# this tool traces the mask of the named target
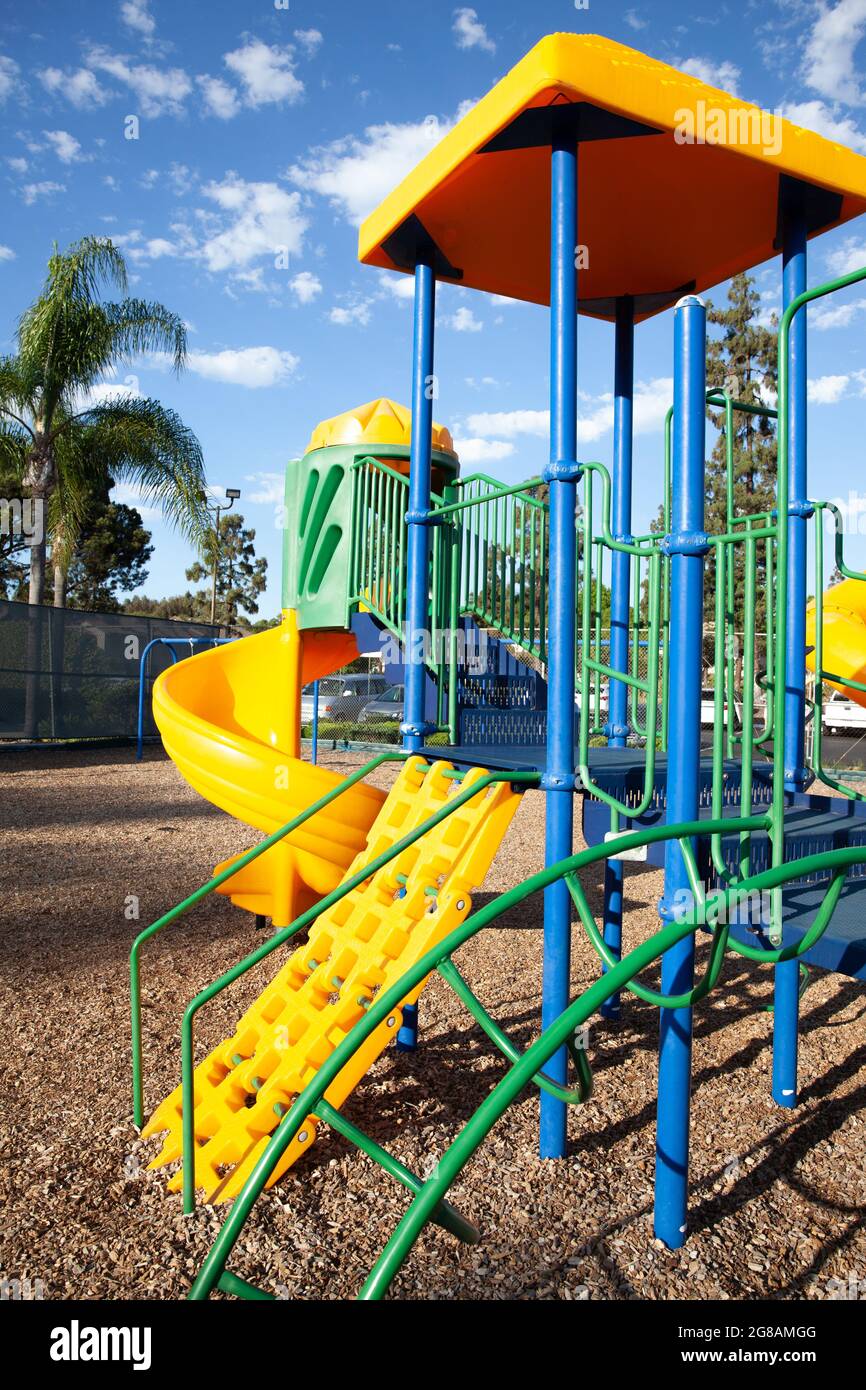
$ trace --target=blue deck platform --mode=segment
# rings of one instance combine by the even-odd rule
[[[866,803],[808,793],[787,796],[786,827],[786,860],[846,847],[866,844]],[[814,966],[866,980],[866,864],[853,867],[828,930],[804,959]],[[593,782],[625,803],[637,806],[644,791],[644,755],[641,749],[590,748],[589,773]],[[523,744],[430,746],[429,756],[448,759],[460,766],[483,766],[492,770],[544,770],[544,747]],[[824,897],[826,877],[814,876],[790,884],[783,892],[783,941],[786,946],[803,935]],[[583,833],[588,844],[600,844],[610,826],[610,809],[590,792],[583,799]],[[665,819],[667,758],[660,754],[656,761],[653,795],[649,809],[639,818],[622,826],[651,826]],[[732,760],[725,763],[723,815],[739,815],[740,764]],[[755,765],[753,777],[753,812],[770,803],[772,793],[771,764]],[[769,841],[764,832],[753,832],[751,839],[751,869],[756,874],[770,866]],[[710,818],[712,791],[712,760],[704,757],[701,763],[700,817]],[[739,939],[766,947],[770,943],[746,923],[733,923],[732,934]],[[722,837],[722,855],[731,869],[736,865],[738,834]],[[664,866],[664,843],[648,846],[647,865]],[[708,843],[698,846],[707,882],[718,882],[709,870]]]

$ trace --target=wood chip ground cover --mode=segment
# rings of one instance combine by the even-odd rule
[[[653,1239],[651,1221],[658,1014],[631,997],[618,1024],[594,1019],[588,1040],[597,1082],[593,1101],[569,1114],[570,1157],[543,1164],[536,1158],[537,1098],[528,1090],[500,1122],[451,1192],[451,1199],[482,1231],[481,1245],[465,1248],[434,1226],[427,1229],[393,1287],[396,1297],[434,1299],[828,1298],[857,1282],[866,1296],[866,991],[849,979],[817,973],[804,999],[800,1107],[783,1113],[770,1101],[771,974],[732,958],[715,993],[697,1010],[694,1057],[691,1235],[683,1251],[669,1252]],[[188,1219],[160,1175],[144,1171],[157,1142],[141,1143],[131,1123],[128,952],[136,932],[208,878],[215,863],[253,843],[256,835],[202,801],[157,749],[136,766],[129,750],[39,751],[3,755],[1,985],[6,1044],[0,1056],[0,1276],[40,1282],[45,1298],[182,1298],[224,1214],[204,1206]],[[259,1202],[232,1259],[235,1272],[288,1298],[341,1298],[355,1294],[409,1198],[370,1161],[324,1130],[312,1153]],[[422,995],[422,1048],[415,1056],[389,1050],[345,1107],[348,1115],[417,1172],[425,1173],[501,1074],[504,1063],[438,978]],[[259,942],[250,917],[213,895],[146,949],[143,964],[147,1099],[152,1108],[179,1076],[178,1027],[185,1001]],[[542,903],[534,900],[465,947],[458,964],[495,1016],[524,1047],[538,1034]],[[543,862],[543,798],[528,792],[478,901],[521,880]],[[267,962],[208,1006],[197,1030],[199,1052],[223,1037],[271,973]],[[629,864],[625,889],[629,943],[655,930],[660,874]],[[597,977],[597,957],[575,927],[571,986],[576,993]],[[325,760],[345,773],[359,760],[336,752]],[[595,908],[601,903],[601,870],[588,879]]]

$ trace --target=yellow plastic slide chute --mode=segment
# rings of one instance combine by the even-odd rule
[[[302,686],[342,667],[359,654],[353,634],[340,631],[298,632],[294,611],[286,610],[280,627],[198,654],[166,669],[153,685],[153,713],[166,750],[187,782],[208,801],[261,832],[272,833],[344,780],[338,774],[300,760],[300,701]],[[219,889],[246,910],[271,917],[275,927],[284,926],[339,884],[347,868],[366,843],[367,834],[384,801],[384,792],[359,783],[237,874]],[[234,860],[216,866],[216,873]]]
[[[852,680],[866,684],[866,582],[856,579],[847,579],[825,591],[823,598],[823,668],[845,681]],[[812,602],[807,609],[806,621],[807,667],[815,672],[815,639],[816,635],[815,606]],[[836,681],[826,681],[854,702],[866,708],[866,693]]]

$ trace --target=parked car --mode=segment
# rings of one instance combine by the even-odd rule
[[[334,697],[338,696],[343,683],[341,678],[329,677],[321,679],[318,683],[318,715],[321,720],[326,717],[326,710]],[[301,702],[301,722],[308,723],[312,720],[314,711],[314,687],[312,683],[303,688]]]
[[[404,685],[391,685],[377,698],[368,702],[362,709],[358,717],[358,722],[362,724],[367,723],[373,724],[394,721],[402,721],[404,716]]]
[[[715,692],[712,686],[701,688],[700,720],[702,728],[712,727],[715,723]],[[766,704],[764,696],[756,691],[754,702],[754,716],[756,728],[763,723],[766,709]],[[741,726],[743,714],[743,701],[741,697],[734,702],[735,718],[735,730]],[[727,725],[727,705],[723,714],[723,724]]]
[[[850,733],[866,730],[866,709],[853,701],[840,691],[834,691],[824,703],[822,713],[822,725],[825,732],[831,735]]]
[[[318,718],[348,723],[356,720],[362,707],[373,698],[380,696],[389,686],[385,677],[374,673],[365,673],[324,678],[319,681]],[[312,720],[314,707],[313,686],[309,685],[302,691],[301,718],[304,723]]]

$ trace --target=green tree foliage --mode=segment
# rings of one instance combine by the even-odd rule
[[[138,587],[147,580],[147,564],[153,553],[150,533],[143,525],[140,513],[134,508],[110,500],[109,492],[113,481],[109,478],[95,496],[72,552],[66,575],[66,602],[70,607],[101,611],[120,611],[117,592],[127,592]]]
[[[228,626],[235,624],[240,611],[254,615],[258,612],[258,597],[266,587],[267,559],[255,555],[255,529],[244,527],[244,517],[235,512],[230,512],[219,517],[219,537],[213,529],[209,532],[202,550],[203,560],[195,562],[186,572],[187,579],[194,583],[209,581],[213,573],[215,548],[217,549],[216,620]],[[208,619],[210,614],[210,587],[200,596],[206,599]]]
[[[158,303],[129,298],[107,303],[100,297],[104,285],[127,291],[126,265],[120,252],[108,238],[85,237],[61,253],[55,246],[42,292],[20,319],[15,354],[0,358],[0,469],[16,478],[20,491],[40,505],[46,522],[41,540],[30,548],[29,601],[41,605],[45,594],[48,539],[56,571],[55,602],[62,602],[65,570],[80,533],[94,483],[109,474],[118,481],[130,481],[196,544],[200,544],[207,528],[204,467],[199,440],[173,411],[131,392],[95,402],[93,389],[113,377],[122,363],[151,350],[169,352],[179,372],[186,357],[186,332],[181,318]]]
[[[742,273],[731,280],[726,308],[708,307],[708,322],[722,331],[708,341],[707,386],[726,390],[732,398],[754,406],[774,403],[777,389],[777,339],[775,329],[759,323],[760,300],[753,277]],[[733,417],[733,515],[742,516],[768,512],[775,506],[777,452],[774,420],[737,411]],[[709,409],[708,417],[719,433],[706,468],[706,530],[718,534],[727,530],[727,441],[724,433],[725,413]],[[734,624],[737,631],[742,631],[744,570],[741,552],[735,570]],[[763,544],[758,550],[758,624],[764,622],[766,578]],[[714,621],[715,575],[712,563],[705,570],[705,621]]]
[[[241,627],[249,631],[259,631],[278,624],[278,617],[251,624],[246,616],[258,613],[258,597],[266,587],[267,559],[255,555],[255,529],[244,527],[244,518],[233,511],[220,517],[217,583],[216,622],[227,627]],[[216,535],[211,529],[200,561],[196,561],[186,572],[186,576],[193,584],[204,584],[204,588],[161,599],[138,596],[126,600],[122,606],[123,611],[138,615],[159,617],[179,621],[209,623],[211,611],[211,582]]]
[[[753,277],[742,273],[731,280],[725,309],[708,303],[708,322],[722,331],[708,339],[707,386],[728,392],[733,399],[756,406],[774,403],[777,389],[777,340],[773,323],[767,328],[758,321],[760,302]],[[774,420],[735,411],[733,418],[732,514],[738,517],[771,511],[775,504],[776,472],[776,433]],[[718,534],[728,531],[727,446],[724,411],[708,407],[707,415],[718,434],[705,470],[705,525],[708,532]],[[738,633],[743,627],[744,570],[742,549],[737,547],[732,625]],[[765,547],[757,545],[758,559],[756,616],[759,632],[766,619],[766,576]],[[704,617],[706,627],[715,623],[715,569],[711,555],[705,568]],[[665,530],[662,506],[650,528],[658,534]],[[642,598],[646,602],[645,583]]]

